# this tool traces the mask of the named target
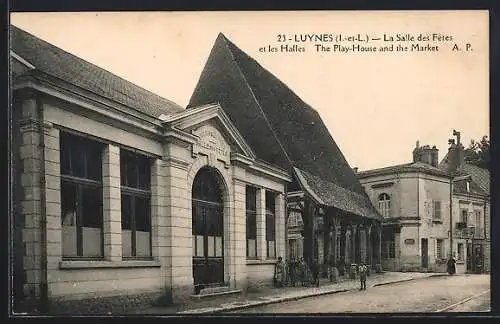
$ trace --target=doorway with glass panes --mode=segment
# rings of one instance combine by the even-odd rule
[[[195,291],[198,294],[202,288],[224,285],[224,236],[224,197],[220,177],[216,169],[209,167],[203,167],[196,175],[193,183],[192,192],[192,224],[193,246],[193,275]]]

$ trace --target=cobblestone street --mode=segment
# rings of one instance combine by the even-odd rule
[[[457,275],[452,277],[434,277],[399,283],[384,286],[370,287],[365,291],[356,291],[315,297],[235,311],[230,313],[338,313],[355,313],[364,312],[368,313],[403,312],[429,312],[444,311],[457,312],[488,311],[490,306],[490,292],[484,293],[490,289],[490,275]],[[483,294],[464,303],[447,309],[447,308],[468,298],[482,293]]]

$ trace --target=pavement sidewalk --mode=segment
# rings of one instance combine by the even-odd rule
[[[135,314],[165,315],[212,314],[242,309],[252,307],[310,297],[343,292],[359,289],[359,279],[347,279],[341,278],[338,283],[331,283],[326,279],[320,280],[320,287],[299,287],[269,288],[261,289],[256,292],[249,292],[245,294],[233,295],[226,295],[193,301],[183,304],[167,306],[157,306],[140,310]],[[418,273],[387,272],[380,274],[373,274],[367,278],[367,287],[373,287],[424,278],[446,275],[445,274],[429,273]]]

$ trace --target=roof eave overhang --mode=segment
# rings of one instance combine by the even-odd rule
[[[64,81],[55,79],[42,73],[31,73],[20,76],[13,81],[11,88],[13,92],[26,90],[32,91],[58,99],[71,104],[79,109],[75,112],[79,114],[94,119],[117,122],[124,126],[125,129],[158,138],[161,134],[160,128],[161,126],[160,121],[150,116],[143,114],[133,114],[126,110],[129,107],[119,107],[106,101],[104,98],[99,98],[91,95],[86,91]],[[64,105],[59,109],[70,109]]]
[[[299,184],[304,192],[306,192],[315,203],[327,207],[332,207],[342,211],[350,215],[363,219],[367,219],[380,222],[384,219],[379,214],[377,218],[373,217],[365,216],[345,210],[336,206],[328,204],[321,199],[308,184],[306,179],[302,176],[299,170],[295,167],[293,167],[294,173],[295,174]]]

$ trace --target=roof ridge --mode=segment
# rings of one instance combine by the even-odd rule
[[[279,145],[286,158],[292,167],[294,165],[283,145],[276,134],[275,131],[267,117],[267,116],[261,106],[260,102],[258,101],[252,88],[249,84],[247,79],[244,73],[243,73],[239,64],[235,58],[233,52],[229,46],[227,46],[229,42],[233,47],[237,48],[224,34],[220,33],[219,34],[218,38],[221,37],[225,44],[240,74],[245,81],[247,87],[251,93],[254,100],[256,102],[260,112],[264,118],[275,139]],[[251,58],[247,54],[240,50],[244,54]]]
[[[292,166],[296,166],[296,162],[289,157],[287,150],[285,150],[283,145],[276,134],[274,128],[269,121],[267,116],[263,109],[259,100],[257,100],[253,89],[250,85],[248,81],[245,73],[243,73],[239,62],[235,57],[235,50],[237,55],[240,55],[254,64],[260,69],[267,73],[272,77],[274,82],[278,82],[280,86],[284,87],[288,93],[294,96],[301,105],[302,109],[306,108],[308,111],[314,115],[315,122],[320,122],[327,132],[326,132],[332,143],[333,141],[342,155],[342,152],[333,138],[329,130],[326,126],[318,111],[309,104],[304,101],[299,95],[284,82],[270,71],[263,66],[256,60],[242,50],[222,33],[219,33],[219,37],[223,39],[228,47],[232,57],[236,64],[240,73],[245,80],[247,85],[250,90],[273,134],[286,156]],[[347,160],[343,157],[346,163],[348,164]],[[315,172],[316,176],[321,176]]]
[[[242,50],[222,33],[221,34],[220,32],[218,37],[223,37],[225,41],[231,45],[235,49],[239,52],[239,54],[243,55],[248,59],[255,63],[260,68],[271,75],[283,86],[291,93],[310,110],[320,116],[319,112],[313,107],[309,104],[304,101],[300,96],[296,94],[294,90],[291,88],[284,82],[273,73],[269,70],[263,66],[256,60]],[[238,66],[239,68],[239,63],[235,60]],[[230,47],[229,49],[232,53],[233,55],[233,53]]]
[[[57,52],[62,52],[67,55],[76,60],[92,66],[100,70],[117,78],[121,81],[132,86],[137,88],[147,93],[165,101],[179,109],[179,111],[186,109],[178,104],[152,91],[147,89],[116,74],[98,65],[78,56],[55,45],[21,28],[11,24],[10,26],[12,31],[23,33],[41,43],[45,46],[49,47]],[[54,76],[53,74],[45,71],[41,72]],[[17,53],[21,58],[22,54]],[[38,70],[38,68],[35,64],[31,64],[34,65]]]

